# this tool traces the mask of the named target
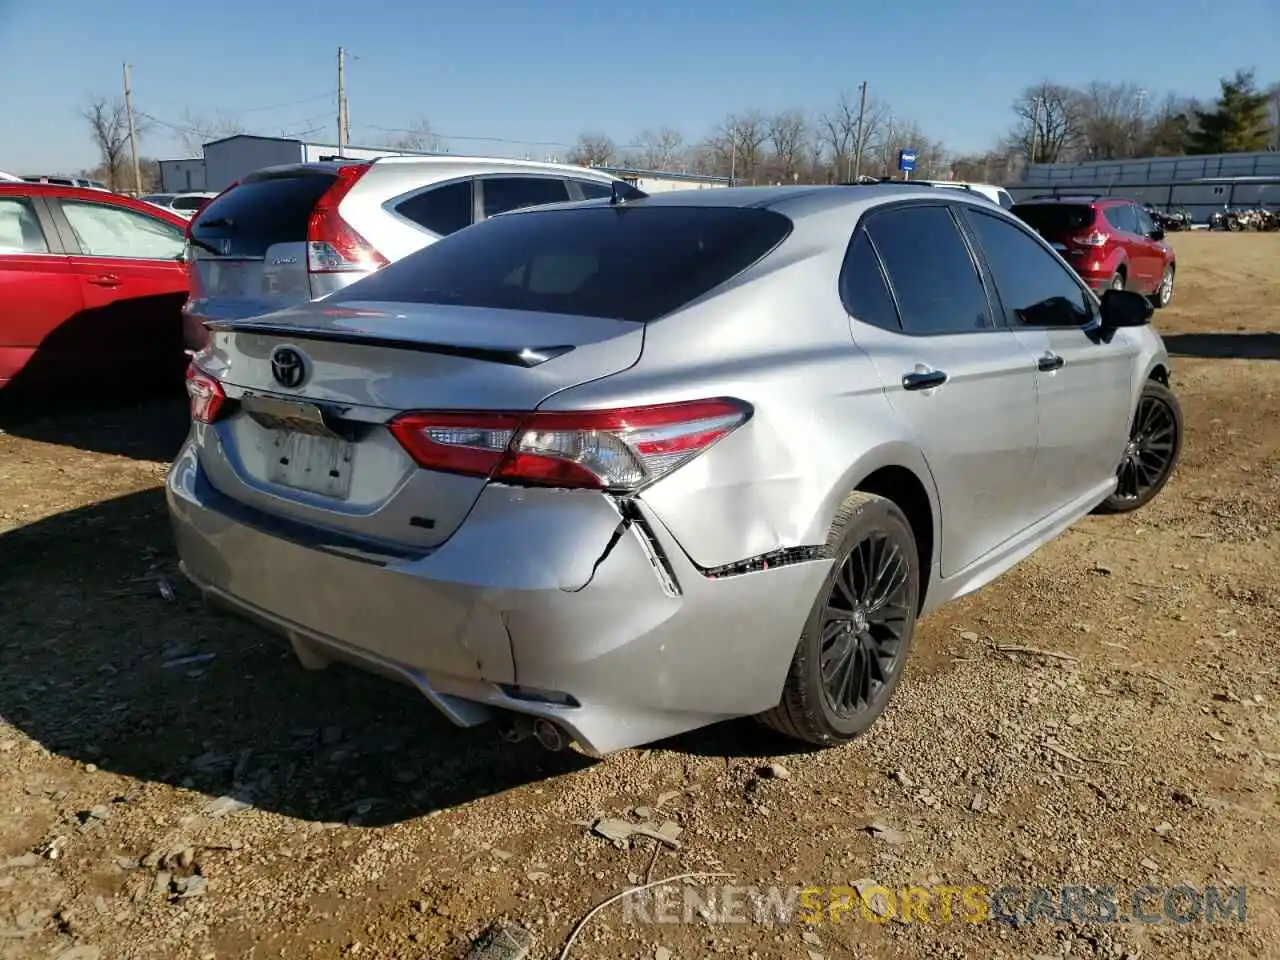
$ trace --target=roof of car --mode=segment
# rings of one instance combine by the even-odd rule
[[[405,166],[458,167],[473,170],[497,172],[519,170],[550,172],[606,182],[617,180],[616,176],[595,169],[568,164],[540,161],[456,155],[430,155],[426,156],[394,155],[371,159],[348,158],[276,165],[257,170],[243,178],[241,182],[299,174],[326,172],[332,173],[346,166],[374,163],[378,166]]]
[[[0,181],[0,196],[16,193],[31,195],[49,195],[67,198],[79,198],[117,203],[128,208],[145,210],[150,214],[158,213],[168,218],[176,225],[185,226],[186,221],[176,214],[140,199],[102,189],[58,184],[22,181],[18,182]]]
[[[794,217],[812,214],[847,206],[873,204],[893,199],[936,199],[940,194],[930,186],[898,181],[853,185],[757,186],[659,192],[637,199],[624,201],[626,207],[729,207],[774,209]],[[963,191],[946,191],[946,202],[972,203],[986,209],[992,206],[991,202]],[[612,202],[606,198],[579,202],[525,208],[511,213],[552,209],[559,207],[608,206]]]
[[[1120,203],[1133,204],[1137,202],[1126,197],[1103,196],[1088,194],[1078,195],[1038,195],[1016,201],[1015,205],[1069,203],[1074,205],[1100,203]]]

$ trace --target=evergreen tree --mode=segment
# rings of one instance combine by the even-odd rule
[[[1213,108],[1206,111],[1196,110],[1196,129],[1188,136],[1188,154],[1211,154],[1260,151],[1267,149],[1269,140],[1268,95],[1256,88],[1254,70],[1238,70],[1233,78],[1220,80],[1221,94]]]

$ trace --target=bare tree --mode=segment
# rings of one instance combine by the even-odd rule
[[[685,166],[685,148],[683,135],[673,127],[664,126],[656,130],[643,130],[636,139],[636,152],[633,159],[634,165],[642,169],[657,171],[673,171]]]
[[[617,149],[613,140],[603,133],[588,132],[580,135],[568,156],[569,162],[586,167],[607,166],[613,163],[617,155]]]
[[[1076,99],[1083,159],[1122,159],[1137,156],[1149,125],[1145,109],[1146,92],[1133,84],[1112,84],[1095,82],[1080,91]]]
[[[860,98],[845,92],[841,93],[835,106],[823,113],[818,122],[819,138],[828,151],[835,179],[848,182],[854,178],[858,157],[868,157],[871,145],[881,138],[890,111],[887,104],[875,97],[868,98],[862,118],[861,135],[859,140],[859,124]]]
[[[99,97],[90,100],[82,110],[81,115],[90,126],[91,136],[100,155],[108,187],[114,190],[123,185],[124,173],[129,146],[129,132],[128,117],[125,105],[120,98]]]
[[[421,118],[411,123],[409,127],[387,140],[387,146],[392,149],[413,152],[440,152],[440,139],[432,130],[430,124],[426,119]]]
[[[1079,93],[1068,87],[1044,81],[1026,89],[1012,105],[1017,119],[1009,137],[1009,145],[1033,162],[1052,163],[1072,158],[1081,141]]]
[[[777,114],[767,120],[767,139],[772,149],[774,172],[785,182],[794,182],[798,177],[800,168],[805,162],[808,152],[810,130],[808,120],[803,111],[796,109],[788,109]]]
[[[200,154],[205,143],[215,140],[247,132],[242,122],[236,117],[220,113],[204,115],[187,110],[183,113],[179,123],[175,125],[177,135],[185,150],[191,154]]]
[[[753,182],[764,158],[764,147],[769,135],[767,120],[758,110],[746,113],[730,115],[722,124],[719,130],[707,143],[707,148],[715,155],[717,171],[722,175],[732,176],[737,181]]]

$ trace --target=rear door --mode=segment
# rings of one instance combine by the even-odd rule
[[[940,498],[944,518],[940,556],[943,576],[951,576],[971,565],[1038,518],[1038,502],[1029,480],[1036,449],[1035,362],[1014,334],[995,321],[977,262],[949,204],[938,202],[888,206],[870,212],[855,235],[841,279],[842,294],[855,323],[854,336],[876,366],[892,406],[924,454]]]
[[[70,237],[70,262],[79,282],[87,318],[76,344],[87,366],[96,367],[121,359],[133,370],[163,374],[181,363],[181,308],[187,293],[187,277],[183,260],[184,238],[182,230],[169,221],[111,201],[66,196],[49,200],[64,234]]]
[[[1151,285],[1149,255],[1147,248],[1146,237],[1142,235],[1136,206],[1122,203],[1109,205],[1103,208],[1103,213],[1115,236],[1116,241],[1124,251],[1127,264],[1128,276],[1125,284],[1129,290],[1146,290]]]
[[[1008,325],[1036,361],[1039,418],[1037,455],[1030,489],[1040,491],[1042,516],[1097,491],[1114,476],[1127,439],[1137,346],[1123,329],[1108,340],[1097,334],[1095,301],[1075,276],[1020,226],[998,216],[970,208],[965,214],[991,273]]]
[[[1156,239],[1157,227],[1155,222],[1148,211],[1136,205],[1133,209],[1137,225],[1137,232],[1142,252],[1144,284],[1140,290],[1145,294],[1153,294],[1162,279],[1166,246],[1163,239]]]
[[[336,176],[330,169],[300,167],[269,176],[257,175],[234,186],[214,199],[193,219],[190,231],[192,242],[189,249],[191,298],[186,308],[191,328],[205,320],[235,319],[260,315],[310,300],[307,245],[308,222],[319,198],[335,183]]]
[[[25,369],[24,379],[40,380],[58,377],[66,372],[60,354],[73,337],[71,328],[83,305],[79,281],[61,247],[61,240],[41,198],[15,192],[0,192],[0,388]]]

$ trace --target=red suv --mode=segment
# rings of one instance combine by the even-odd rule
[[[1108,288],[1131,290],[1147,295],[1156,308],[1166,306],[1172,298],[1176,265],[1174,252],[1165,241],[1164,230],[1154,223],[1146,210],[1134,201],[1116,198],[1080,197],[1035,197],[1015,204],[1010,211],[1043,236],[1098,294]]]
[[[184,255],[186,222],[181,216],[125,196],[96,189],[4,180],[0,185],[0,388],[17,385],[18,380],[36,385],[79,382],[89,373],[108,370],[136,381],[164,378],[185,364],[181,338],[181,311],[188,289]]]

